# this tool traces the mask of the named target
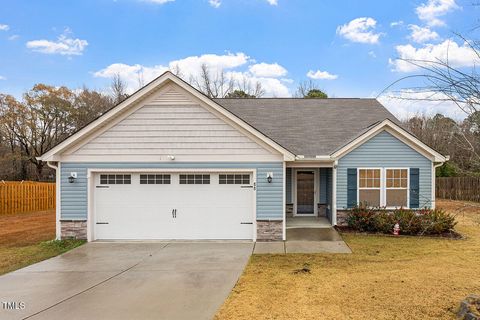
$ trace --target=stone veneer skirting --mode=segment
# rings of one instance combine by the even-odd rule
[[[257,223],[257,241],[279,241],[283,240],[283,221],[274,221],[259,220]]]
[[[350,210],[337,210],[337,225],[340,226],[347,226],[347,218],[349,211]]]
[[[77,239],[86,240],[87,238],[87,221],[67,220],[62,220],[60,221],[61,227],[61,239]]]

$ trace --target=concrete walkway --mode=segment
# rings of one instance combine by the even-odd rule
[[[248,242],[207,242],[137,243],[100,242],[86,244],[60,256],[27,267],[0,277],[0,302],[23,302],[26,308],[18,310],[6,310],[0,305],[0,319],[159,319],[211,319],[231,291],[242,272],[252,252],[254,243]]]
[[[270,242],[256,242],[254,250],[254,254],[275,254],[298,253],[351,253],[350,249],[343,240],[336,230],[330,227],[331,228],[287,228],[286,241]]]

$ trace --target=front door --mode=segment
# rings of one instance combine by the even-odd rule
[[[296,191],[297,195],[296,214],[303,215],[315,215],[315,175],[314,171],[305,171],[297,171],[296,182],[297,180],[297,186]]]

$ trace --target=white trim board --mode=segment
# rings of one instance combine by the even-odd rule
[[[245,131],[251,137],[262,142],[283,155],[284,159],[291,161],[295,159],[295,155],[254,128],[249,125],[244,121],[228,111],[224,108],[189,85],[178,77],[167,71],[157,78],[136,92],[134,94],[102,116],[95,120],[79,131],[65,140],[61,143],[38,158],[43,161],[57,161],[61,160],[61,155],[67,148],[71,148],[84,139],[91,139],[98,129],[108,125],[108,122],[118,117],[125,117],[122,113],[136,108],[131,108],[131,106],[143,101],[156,92],[163,86],[169,83],[173,83],[177,85],[203,104],[207,106],[217,114],[223,117],[240,129]]]
[[[386,119],[379,123],[364,133],[333,153],[332,158],[338,159],[344,156],[383,131],[388,132],[401,141],[429,159],[433,162],[444,162],[448,160],[448,157],[442,155],[428,146],[395,123],[388,119]]]
[[[379,201],[380,207],[387,209],[396,209],[399,207],[390,206],[386,206],[386,200],[387,202],[386,196],[387,192],[386,181],[387,178],[386,173],[387,170],[393,170],[398,169],[407,170],[407,185],[406,189],[404,188],[387,188],[389,189],[406,190],[407,194],[407,205],[402,208],[409,209],[410,207],[410,167],[357,167],[357,204],[361,203],[360,202],[360,188],[359,184],[360,180],[360,170],[380,170],[380,188],[362,188],[362,190],[380,190],[380,197]]]

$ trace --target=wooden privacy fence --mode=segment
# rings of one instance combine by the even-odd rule
[[[55,209],[55,199],[56,195],[55,188],[55,183],[37,182],[8,182],[0,181],[0,214],[10,214]]]
[[[480,202],[480,177],[437,177],[436,180],[436,197],[441,198],[447,199],[458,200],[473,201]]]

